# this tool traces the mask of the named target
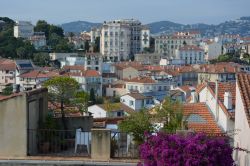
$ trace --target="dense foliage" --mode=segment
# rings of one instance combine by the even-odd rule
[[[243,59],[240,59],[240,55],[236,54],[229,53],[225,54],[219,55],[217,59],[210,60],[210,63],[215,64],[215,63],[224,62],[230,62],[241,63],[245,64],[243,63],[249,63],[250,59],[248,54],[244,54],[243,57]]]
[[[44,20],[39,20],[36,24],[35,28],[34,26],[34,31],[37,32],[45,32],[45,34],[47,42],[48,48],[52,50],[52,51],[61,52],[71,52],[73,49],[73,45],[69,44],[67,39],[65,38],[64,37],[64,32],[62,28],[58,26],[52,25],[54,24],[49,24]]]
[[[132,113],[132,114],[119,124],[119,129],[123,132],[131,133],[134,139],[134,141],[138,144],[142,144],[145,139],[144,131],[145,132],[153,133],[155,131],[155,127],[151,122],[151,116],[148,112],[147,110],[140,110],[142,111]]]
[[[230,146],[226,138],[218,137],[210,137],[203,134],[192,134],[186,136],[165,134],[163,133],[159,133],[156,135],[148,136],[146,141],[140,146],[140,157],[145,166],[168,166],[172,165],[185,166],[212,166],[216,165],[221,166],[228,166],[233,165],[232,153],[233,149]]]
[[[67,77],[54,77],[54,78],[47,80],[44,84],[45,87],[48,88],[49,96],[49,101],[54,105],[60,105],[60,107],[62,118],[63,126],[66,131],[67,128],[65,118],[65,104],[70,104],[70,100],[74,98],[75,98],[76,95],[79,88],[79,84],[78,83],[75,79]],[[80,97],[79,95],[78,97]]]
[[[13,29],[14,25],[14,21],[6,17],[0,17],[0,21],[1,20],[5,22],[0,25],[0,53],[1,57],[8,58],[30,59],[34,58],[33,57],[33,54],[35,51],[34,47],[33,47],[29,41],[24,41],[23,39],[19,38],[15,38],[14,35]]]

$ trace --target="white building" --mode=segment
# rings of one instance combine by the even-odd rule
[[[175,59],[180,60],[185,62],[185,64],[201,64],[205,63],[204,56],[204,50],[196,46],[192,45],[186,45],[182,47],[180,47],[180,48],[176,50],[176,57],[172,59]]]
[[[102,55],[103,55],[105,60],[116,61],[125,60],[131,58],[133,55],[142,51],[144,47],[149,45],[149,40],[150,34],[148,29],[141,25],[141,22],[137,20],[131,19],[126,19],[122,20],[116,20],[108,22],[105,21],[101,29],[100,42],[100,51]]]
[[[100,28],[91,28],[90,34],[91,38],[90,42],[91,40],[91,43],[94,43],[96,38],[99,37],[100,37],[101,33],[101,32]]]
[[[36,50],[37,49],[44,47],[45,45],[46,47],[46,40],[45,33],[43,32],[35,32],[29,39],[34,46]]]
[[[141,52],[144,51],[144,48],[149,48],[150,46],[150,31],[148,27],[143,27],[141,31],[141,38],[140,36],[141,40]]]
[[[218,58],[218,56],[222,54],[222,45],[220,43],[213,41],[205,41],[207,42],[202,42],[200,43],[202,48],[203,48],[205,55],[205,61],[209,61],[209,60]]]
[[[248,74],[240,74],[238,75],[237,75],[236,96],[236,104],[237,102],[235,109],[235,129],[237,134],[234,135],[234,147],[239,148],[245,149],[247,151],[234,151],[234,159],[239,166],[243,165],[247,166],[250,165],[250,152],[249,154],[250,148],[250,99],[249,95],[250,91],[250,75]]]
[[[27,39],[33,35],[34,31],[33,28],[35,27],[30,23],[32,22],[24,21],[16,21],[14,28],[14,37],[19,38],[19,37]]]
[[[16,71],[15,73],[16,67],[15,62],[13,60],[5,59],[0,59],[0,91],[1,93],[3,89],[7,87],[6,86],[15,84],[16,82]]]
[[[167,91],[170,87],[170,83],[168,82],[163,82],[155,80],[150,77],[134,77],[136,78],[129,79],[125,79],[127,93],[131,92],[132,91],[138,91],[140,93],[156,92],[163,91]]]
[[[144,108],[150,109],[150,108],[154,107],[154,102],[153,97],[151,97],[145,96],[139,93],[131,93],[121,96],[120,101],[122,103],[134,110],[137,111],[139,111]]]
[[[74,57],[78,56],[78,53],[57,53],[53,52],[55,53],[49,53],[50,59],[53,60],[65,60],[66,57]]]
[[[81,89],[82,89],[87,92],[90,93],[91,89],[93,89],[95,93],[95,95],[100,96],[102,96],[102,78],[101,73],[95,70],[81,70],[79,71],[75,71],[64,74],[66,76],[68,76],[75,79],[80,85]]]

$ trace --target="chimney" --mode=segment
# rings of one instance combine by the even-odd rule
[[[223,67],[223,72],[226,72],[226,67]]]
[[[192,90],[191,92],[191,96],[192,98],[191,103],[196,103],[197,101],[196,93],[195,90]]]
[[[225,92],[224,95],[224,104],[227,109],[230,110],[232,109],[232,94],[229,92]]]

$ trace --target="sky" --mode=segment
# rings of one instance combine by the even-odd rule
[[[138,19],[145,24],[157,21],[172,21],[177,23],[190,24],[198,23],[217,24],[225,21],[237,19],[242,16],[250,16],[250,0],[0,0],[0,17],[9,17],[15,20],[25,20],[35,22],[40,19],[46,20],[46,21],[57,25],[68,22],[82,20],[80,21],[101,22],[108,20],[127,18],[131,18]]]

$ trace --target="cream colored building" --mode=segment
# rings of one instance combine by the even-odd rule
[[[132,19],[125,19],[121,20],[116,20],[107,22],[105,21],[101,29],[100,40],[100,51],[104,58],[104,60],[117,61],[130,59],[135,54],[140,52],[144,49],[142,48],[149,46],[149,40],[150,34],[149,29],[142,25],[140,21]]]
[[[175,52],[175,58],[173,59],[179,60],[184,62],[184,64],[201,64],[205,63],[204,56],[204,50],[196,46],[192,45],[186,45],[182,47],[181,46],[178,50],[177,48]]]
[[[180,48],[184,46],[185,45],[194,45],[196,41],[196,38],[188,34],[184,34],[180,33],[181,34],[167,35],[161,35],[156,37],[155,40],[155,53],[162,54],[163,54],[168,58],[174,58],[175,56],[175,50]]]
[[[19,38],[19,37],[27,39],[33,35],[34,31],[33,28],[35,27],[30,23],[32,22],[24,21],[17,21],[15,22],[14,31],[14,37]]]
[[[159,65],[161,59],[161,55],[160,54],[152,53],[143,53],[141,54],[135,54],[135,61],[141,63],[141,64],[154,65]]]

